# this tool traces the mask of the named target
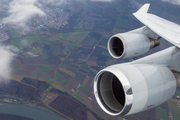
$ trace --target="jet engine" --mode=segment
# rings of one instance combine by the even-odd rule
[[[180,88],[180,61],[179,63],[180,55],[180,34],[178,31],[180,27],[179,25],[172,22],[166,20],[155,15],[148,13],[148,11],[150,4],[146,3],[136,12],[132,14],[146,26],[127,32],[114,35],[109,39],[108,44],[108,50],[111,56],[115,58],[129,58],[138,56],[147,53],[150,49],[155,47],[160,44],[159,38],[164,38],[168,41],[174,45],[174,46],[166,49],[132,62],[122,64],[118,64],[107,67],[98,72],[94,79],[94,94],[97,102],[104,111],[108,114],[114,116],[118,115],[122,116],[129,115],[144,111],[157,106],[163,103],[171,98],[175,93],[176,89]]]
[[[131,33],[122,33],[114,35],[109,39],[108,44],[108,50],[111,56],[115,58],[127,58],[139,56],[144,54],[148,52],[150,49],[155,47],[159,45],[160,43],[161,42],[157,39],[152,39],[147,37],[147,35],[138,33],[133,33],[133,32]]]
[[[95,97],[97,101],[100,106],[107,114],[115,116],[118,115],[122,116],[126,115],[130,115],[136,113],[155,107],[170,99],[175,93],[177,85],[176,80],[176,79],[173,73],[168,67],[155,65],[143,64],[135,64],[128,63],[124,64],[119,64],[107,67],[96,74],[94,82],[94,91]],[[115,42],[117,40],[121,45],[120,39],[116,37],[114,38]],[[147,46],[149,45],[144,45]]]

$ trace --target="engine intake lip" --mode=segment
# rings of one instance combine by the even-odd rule
[[[125,115],[130,111],[133,104],[133,92],[130,84],[128,80],[124,74],[119,70],[113,67],[108,67],[104,69],[97,73],[96,77],[95,75],[94,84],[94,91],[95,97],[100,107],[108,114],[113,116],[117,116],[118,115],[123,116]],[[122,86],[124,93],[125,101],[124,105],[123,105],[119,103],[119,105],[122,105],[122,109],[118,109],[118,111],[115,110],[110,108],[109,106],[112,106],[108,104],[107,103],[105,99],[103,99],[103,98],[101,94],[104,94],[101,92],[100,85],[102,83],[100,83],[103,79],[103,82],[105,82],[103,78],[101,77],[105,74],[107,74],[112,75],[118,78],[118,79]],[[104,98],[108,98],[108,95],[105,97]],[[113,102],[114,103],[115,101],[111,99]],[[117,103],[116,105],[118,106]],[[108,80],[107,78],[106,80]]]
[[[111,37],[108,42],[108,50],[110,54],[112,57],[117,59],[125,57],[125,56],[127,53],[126,47],[127,48],[126,42],[122,36],[119,35],[115,35]]]

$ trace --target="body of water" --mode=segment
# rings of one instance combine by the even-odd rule
[[[0,103],[0,113],[5,114],[9,114],[21,116],[28,118],[30,118],[36,120],[66,120],[65,118],[58,116],[42,110],[27,106],[26,106],[22,104],[12,104],[4,103]]]

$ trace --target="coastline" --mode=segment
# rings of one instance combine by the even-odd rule
[[[11,102],[13,103],[2,101],[0,101],[0,113],[5,114],[9,114],[21,116],[28,118],[34,119],[36,120],[40,119],[47,120],[51,119],[56,120],[56,119],[59,120],[65,120],[67,119],[62,116],[58,114],[50,109],[46,107],[37,105],[36,103],[32,103],[29,101],[23,98],[21,98],[14,96],[2,94],[0,94],[0,98],[9,99],[17,100],[21,102],[19,103],[20,102],[16,103]],[[37,117],[36,115],[37,113]]]

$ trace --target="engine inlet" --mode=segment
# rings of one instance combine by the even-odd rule
[[[108,110],[114,113],[118,113],[123,109],[125,102],[125,95],[122,84],[121,84],[119,80],[116,76],[109,72],[105,72],[101,74],[98,78],[99,79],[98,82],[98,92],[100,100],[102,103],[106,108]]]
[[[133,102],[133,94],[130,83],[129,82],[126,76],[119,70],[113,67],[112,67],[101,70],[95,77],[94,84],[94,91],[95,97],[97,101],[100,106],[106,113],[114,116],[119,115],[126,115],[130,110],[132,106]]]
[[[122,56],[122,55],[124,51],[124,47],[123,43],[121,39],[117,37],[112,37],[110,41],[109,46],[111,48],[109,48],[112,55],[116,57],[118,57]]]

